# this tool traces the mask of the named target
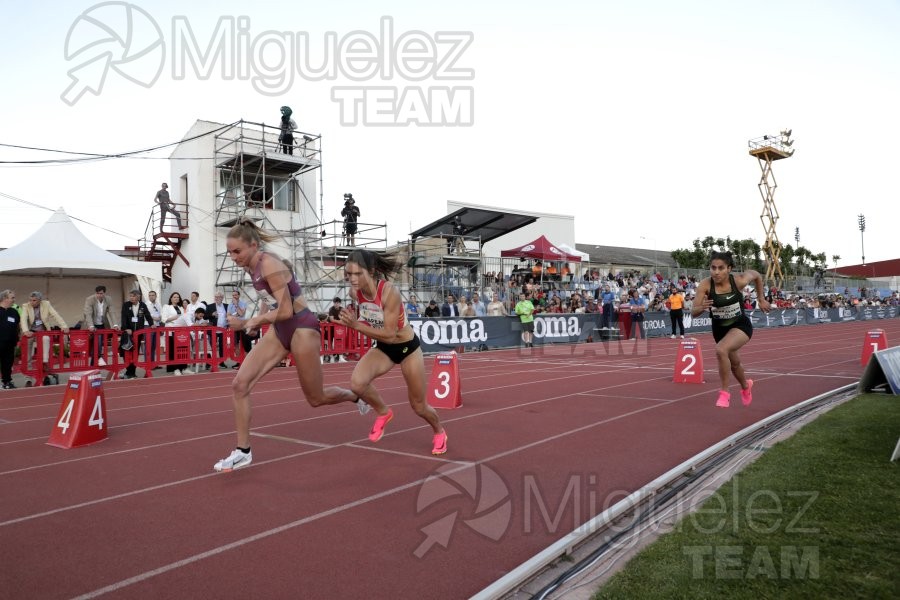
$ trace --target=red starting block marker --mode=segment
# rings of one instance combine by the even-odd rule
[[[881,329],[867,331],[864,340],[861,357],[861,365],[866,366],[872,354],[877,351],[887,349],[888,345],[885,331]]]
[[[435,356],[434,363],[429,382],[427,400],[430,405],[436,408],[451,409],[462,407],[458,360],[457,352],[446,353],[441,353]]]
[[[696,338],[688,338],[680,341],[678,352],[675,364],[673,382],[678,383],[704,383],[703,374],[703,361],[700,343]]]
[[[107,415],[103,385],[104,377],[98,369],[82,373],[74,374],[69,378],[61,407],[47,443],[52,446],[68,449],[101,441],[107,439]]]

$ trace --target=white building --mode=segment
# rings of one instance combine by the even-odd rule
[[[318,244],[319,220],[316,207],[320,205],[320,137],[296,132],[291,155],[279,142],[279,127],[243,121],[228,125],[198,120],[171,154],[170,197],[184,220],[185,229],[179,230],[172,215],[162,225],[158,205],[154,210],[152,230],[141,243],[145,260],[157,260],[164,263],[164,275],[170,282],[164,295],[176,290],[184,297],[197,290],[202,299],[211,299],[217,288],[227,293],[236,288],[242,289],[251,300],[255,298],[249,279],[227,256],[225,242],[228,231],[242,217],[252,218],[263,229],[281,233],[282,241],[268,245],[273,251],[290,260],[300,272],[304,269],[303,259],[310,244]]]

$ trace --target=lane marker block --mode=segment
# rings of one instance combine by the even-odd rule
[[[462,406],[458,359],[457,353],[452,352],[436,354],[428,386],[427,400],[430,405],[436,408],[449,409],[454,409]]]
[[[867,332],[865,335],[861,356],[861,365],[866,366],[870,357],[874,352],[887,349],[888,345],[885,331],[882,329],[875,329]]]
[[[704,383],[703,361],[700,342],[695,338],[686,338],[680,342],[675,364],[673,382],[678,383]]]
[[[104,376],[99,369],[72,375],[68,380],[62,404],[47,444],[66,449],[98,442],[107,439],[107,415],[103,385]]]

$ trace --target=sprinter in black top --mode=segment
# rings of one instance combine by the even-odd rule
[[[747,407],[752,401],[752,380],[746,377],[737,351],[752,338],[752,324],[743,311],[743,288],[751,283],[755,285],[759,308],[767,313],[772,308],[764,296],[762,275],[752,269],[741,273],[733,273],[733,259],[730,252],[712,252],[710,260],[710,276],[698,285],[696,298],[692,308],[692,316],[697,317],[706,310],[710,311],[721,385],[716,406],[726,408],[730,405],[729,380],[732,373],[741,387],[742,404]]]

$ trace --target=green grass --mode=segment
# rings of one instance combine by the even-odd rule
[[[900,462],[888,462],[900,435],[900,397],[872,394],[858,397],[826,413],[772,449],[717,491],[695,514],[685,516],[675,529],[641,552],[595,594],[595,599],[648,598],[807,599],[838,598],[900,598]]]

